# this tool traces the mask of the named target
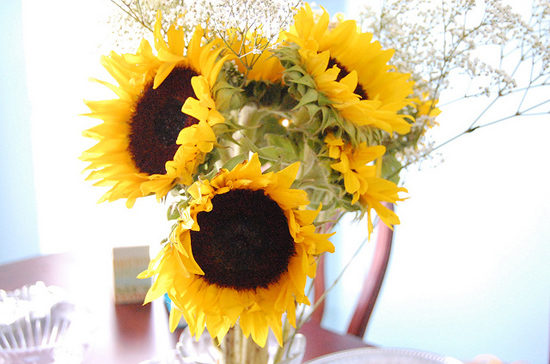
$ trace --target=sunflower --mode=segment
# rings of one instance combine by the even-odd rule
[[[393,50],[382,50],[379,42],[372,42],[372,34],[358,32],[357,22],[350,20],[341,22],[333,27],[329,26],[329,14],[323,9],[322,15],[317,19],[308,3],[296,13],[294,24],[286,35],[288,40],[298,45],[303,65],[315,81],[317,90],[327,96],[342,117],[358,126],[370,125],[390,133],[395,132],[402,134],[409,132],[410,126],[405,117],[397,112],[412,102],[407,97],[413,93],[414,82],[409,80],[409,75],[396,72],[388,63],[393,54]]]
[[[117,86],[98,80],[117,94],[118,99],[86,102],[91,111],[88,116],[103,120],[101,124],[84,132],[84,136],[96,139],[97,144],[83,153],[80,159],[91,164],[85,170],[91,170],[87,180],[99,180],[96,185],[112,187],[101,197],[100,202],[126,198],[128,207],[132,207],[137,198],[154,193],[160,200],[178,183],[191,184],[193,171],[203,160],[204,154],[213,148],[216,139],[212,137],[211,126],[224,121],[223,116],[217,111],[210,91],[214,85],[224,61],[212,45],[201,45],[202,30],[198,27],[188,45],[184,45],[184,33],[173,26],[168,30],[166,43],[161,34],[161,20],[159,12],[154,34],[157,56],[145,39],[135,54],[118,55],[114,51],[107,57],[102,57],[102,64],[117,82]],[[201,122],[201,135],[208,135],[206,140],[187,138],[177,138],[181,131]],[[208,149],[204,143],[210,144]]]
[[[366,143],[361,143],[357,148],[353,148],[350,143],[347,143],[331,134],[328,134],[324,141],[327,144],[329,157],[338,162],[331,164],[331,168],[343,175],[345,191],[352,195],[352,205],[359,201],[366,209],[367,214],[369,237],[374,228],[372,221],[371,210],[374,209],[381,220],[390,228],[400,223],[398,216],[392,211],[383,205],[381,201],[393,203],[405,200],[399,196],[399,192],[408,192],[405,188],[399,187],[394,183],[378,177],[379,165],[371,163],[375,161],[379,162],[387,149],[383,146],[378,146],[368,147]]]
[[[250,337],[260,346],[264,347],[270,328],[282,345],[282,316],[285,312],[291,325],[296,326],[295,303],[310,304],[305,292],[306,278],[315,276],[317,255],[334,251],[333,245],[327,240],[331,234],[316,234],[313,222],[319,211],[303,209],[309,203],[305,191],[290,188],[298,171],[299,163],[295,163],[279,172],[262,174],[259,158],[255,153],[249,161],[238,164],[233,170],[222,169],[213,179],[195,182],[188,190],[192,198],[171,235],[170,241],[139,277],[144,278],[158,275],[145,300],[146,304],[166,293],[174,303],[170,316],[171,328],[175,328],[182,315],[188,323],[192,335],[200,336],[206,328],[212,337],[221,340],[232,326],[238,322],[245,336]]]

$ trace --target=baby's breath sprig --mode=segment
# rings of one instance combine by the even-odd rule
[[[520,116],[550,115],[550,100],[544,98],[539,101],[531,97],[534,91],[550,88],[550,2],[546,0],[533,0],[530,18],[525,20],[500,0],[487,0],[480,2],[468,0],[446,0],[439,2],[428,0],[411,0],[403,1],[389,0],[378,14],[367,8],[360,14],[362,28],[374,33],[384,47],[396,49],[392,62],[401,72],[410,72],[415,80],[417,93],[428,96],[429,100],[440,100],[443,93],[446,100],[445,104],[430,107],[444,109],[447,105],[468,99],[486,97],[487,102],[465,130],[447,141],[437,145],[425,140],[425,134],[421,135],[416,146],[404,146],[398,156],[403,168],[430,157],[431,153],[452,141],[478,129]],[[505,100],[510,111],[508,115],[499,115],[492,119],[488,117],[491,112],[499,109]],[[467,80],[468,87],[460,91],[452,81],[458,78]],[[490,51],[493,57],[488,59],[486,50]]]
[[[275,48],[279,41],[280,32],[288,29],[294,15],[301,4],[300,0],[220,0],[209,2],[207,9],[208,17],[207,27],[213,36],[223,41],[229,50],[242,62],[246,69],[250,70],[266,50]]]
[[[190,22],[188,18],[184,21],[178,21],[178,18],[187,13],[189,7],[184,0],[111,0],[111,3],[115,6],[115,10],[108,20],[112,27],[111,39],[107,41],[106,47],[114,48],[122,52],[131,51],[138,47],[141,39],[151,39],[158,11],[162,13],[162,28],[165,32],[170,25],[177,21],[180,25],[186,29],[186,33],[191,34],[195,24],[202,20],[199,18],[195,18]]]
[[[279,36],[281,31],[287,30],[297,10],[302,4],[302,0],[214,0],[210,1],[202,0],[110,0],[119,11],[111,16],[110,22],[113,26],[113,42],[119,50],[135,49],[142,38],[149,38],[153,32],[156,15],[159,10],[162,14],[162,28],[165,32],[171,24],[176,24],[184,30],[187,37],[191,36],[195,27],[199,24],[205,30],[205,38],[221,40],[243,65],[247,71],[251,69],[265,51],[277,48],[280,44]]]

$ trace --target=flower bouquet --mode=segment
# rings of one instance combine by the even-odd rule
[[[173,330],[183,317],[192,336],[199,339],[206,329],[219,351],[223,363],[278,363],[302,322],[295,312],[310,304],[307,286],[316,275],[317,259],[335,248],[329,240],[334,226],[346,212],[368,220],[368,237],[374,229],[374,214],[389,227],[400,223],[398,216],[384,205],[405,200],[406,188],[398,186],[399,174],[424,145],[426,131],[436,124],[438,93],[413,70],[406,72],[390,63],[395,51],[384,49],[371,32],[362,32],[357,22],[338,16],[332,19],[325,10],[298,3],[246,0],[202,2],[184,10],[173,6],[166,19],[158,8],[152,25],[133,3],[115,3],[152,35],[153,41],[142,39],[136,51],[120,54],[113,52],[101,62],[118,84],[95,80],[113,90],[117,99],[86,102],[91,116],[103,122],[83,133],[98,142],[81,155],[82,160],[89,163],[87,178],[109,188],[100,201],[124,199],[131,208],[137,199],[152,195],[168,205],[168,219],[175,221],[158,255],[140,277],[156,277],[145,301],[149,302],[167,294],[171,301],[170,325]],[[275,357],[269,358],[266,345],[270,331],[282,349]]]

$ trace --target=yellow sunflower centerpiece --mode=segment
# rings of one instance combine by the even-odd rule
[[[90,116],[103,122],[84,133],[98,142],[80,157],[90,165],[88,179],[99,180],[96,185],[111,187],[100,201],[127,199],[128,208],[139,198],[150,195],[170,204],[168,217],[176,222],[156,257],[139,277],[154,277],[146,303],[166,295],[171,301],[170,325],[173,330],[183,318],[190,334],[198,339],[206,331],[222,349],[230,342],[240,343],[239,335],[264,351],[270,331],[283,350],[289,337],[287,324],[297,329],[305,320],[298,320],[296,312],[310,303],[305,287],[316,274],[317,261],[324,253],[334,251],[329,232],[345,213],[352,212],[368,219],[368,237],[373,230],[374,213],[390,227],[400,222],[396,214],[382,204],[402,201],[406,188],[397,186],[397,179],[389,181],[384,171],[387,155],[395,156],[400,151],[388,142],[407,135],[419,113],[409,74],[399,73],[389,62],[393,51],[383,50],[370,34],[359,31],[354,21],[331,22],[326,10],[316,14],[308,4],[298,9],[294,3],[253,0],[209,3],[205,18],[196,18],[201,27],[175,23],[163,30],[160,12],[153,27],[154,49],[145,39],[134,54],[112,54],[101,61],[119,85],[98,81],[116,93],[116,100],[88,101]],[[222,363],[267,363],[267,359],[255,360],[243,358]],[[224,355],[243,351],[233,345]],[[174,18],[191,19],[187,12]]]
[[[298,162],[276,173],[271,172],[263,174],[258,156],[254,154],[249,161],[237,165],[231,171],[223,169],[211,180],[198,181],[188,189],[191,199],[187,208],[183,211],[169,242],[140,277],[157,277],[147,296],[147,303],[167,293],[173,303],[170,320],[173,329],[183,315],[193,335],[201,336],[205,327],[212,337],[221,340],[238,321],[245,337],[250,337],[260,346],[265,346],[270,327],[281,346],[283,342],[282,319],[284,313],[292,326],[296,327],[296,304],[310,304],[305,292],[307,277],[315,278],[317,256],[335,249],[327,239],[332,234],[316,234],[313,223],[318,211],[304,209],[309,203],[306,191],[290,188],[300,167]]]
[[[137,198],[153,194],[160,200],[177,184],[191,184],[198,165],[204,161],[204,157],[212,148],[216,140],[212,137],[211,126],[223,122],[224,118],[217,110],[210,92],[224,62],[219,56],[220,49],[216,50],[211,44],[202,45],[202,30],[197,28],[189,44],[184,46],[184,32],[173,26],[168,30],[168,43],[161,34],[160,15],[154,32],[157,56],[153,52],[150,45],[145,39],[136,53],[120,55],[112,52],[109,57],[102,57],[102,64],[117,82],[118,87],[98,80],[116,93],[118,99],[86,102],[91,111],[88,116],[99,119],[104,122],[86,131],[83,135],[98,140],[97,144],[82,154],[81,159],[89,164],[89,180],[101,180],[95,185],[111,187],[109,191],[102,197],[101,201],[111,201],[126,197],[128,207],[132,206]],[[187,137],[178,138],[180,132],[198,123],[203,120],[201,128],[205,132]],[[209,135],[206,140],[196,139],[200,135]]]

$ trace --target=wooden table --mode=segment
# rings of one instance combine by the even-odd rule
[[[162,301],[158,300],[149,305],[134,304],[114,305],[112,251],[92,251],[83,253],[65,253],[38,257],[0,266],[0,289],[8,291],[41,281],[48,285],[63,287],[79,302],[91,309],[96,327],[93,333],[89,349],[84,364],[136,364],[174,349],[180,332],[170,333],[168,326],[168,315]],[[306,336],[307,342],[304,361],[336,351],[366,346],[359,338],[347,335],[342,336],[320,328],[316,325],[307,323],[301,330]]]

